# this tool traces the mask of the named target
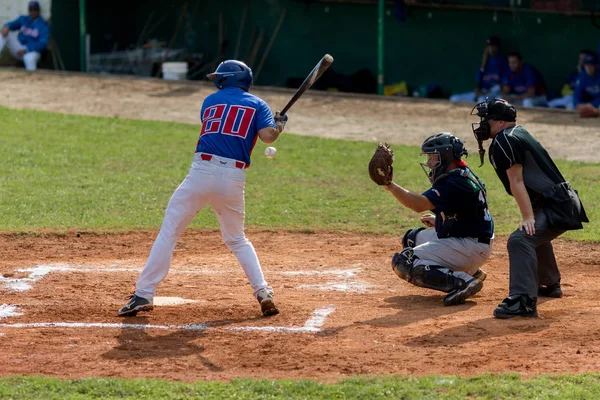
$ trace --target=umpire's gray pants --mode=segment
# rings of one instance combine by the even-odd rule
[[[434,229],[427,229],[419,232],[416,237],[416,245],[413,250],[418,259],[414,263],[414,265],[436,265],[447,268],[453,271],[461,271],[473,275],[491,256],[493,238],[490,245],[478,242],[477,238],[447,238],[439,239]]]
[[[510,235],[507,245],[509,255],[510,273],[509,296],[527,295],[533,298],[538,298],[538,286],[543,285],[550,285],[556,283],[561,277],[556,261],[551,241],[565,232],[548,226],[546,214],[540,210],[535,215],[535,235],[529,235],[523,230],[517,230]]]

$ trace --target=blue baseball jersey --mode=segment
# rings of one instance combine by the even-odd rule
[[[584,70],[579,75],[578,83],[574,93],[574,101],[575,105],[582,103],[590,103],[597,107],[600,107],[600,70],[597,70],[593,76],[589,76]]]
[[[494,86],[501,84],[502,80],[509,70],[508,62],[505,56],[498,55],[496,56],[492,56],[488,58],[484,71],[479,70],[476,76],[476,82],[480,84],[480,89],[488,91]]]
[[[222,89],[206,98],[203,103],[200,114],[202,126],[196,152],[207,153],[244,162],[249,165],[252,151],[258,138],[258,131],[267,127],[276,127],[272,112],[266,102],[258,97],[235,87],[231,87]]]
[[[423,193],[435,207],[432,211],[436,214],[436,224],[435,228],[439,238],[458,237],[493,238],[494,224],[488,208],[484,184],[466,167],[461,167],[449,172],[446,177],[440,179],[428,190]]]
[[[521,95],[527,92],[529,88],[535,88],[535,95],[541,95],[546,94],[545,84],[541,75],[534,67],[528,64],[523,64],[521,70],[516,72],[509,71],[503,80],[503,84],[510,87],[511,93],[514,94]]]
[[[35,51],[40,53],[47,48],[49,39],[49,24],[41,17],[39,17],[34,20],[27,16],[21,16],[13,21],[6,23],[4,26],[8,27],[11,31],[19,30],[18,39],[21,44],[26,47],[29,52]]]
[[[577,84],[579,80],[579,76],[580,72],[574,71],[570,73],[567,78],[567,83],[571,89],[571,90],[575,91]]]

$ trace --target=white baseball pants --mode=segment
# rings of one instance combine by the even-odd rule
[[[246,174],[244,170],[235,167],[237,161],[215,156],[209,161],[201,160],[200,153],[196,153],[194,160],[187,176],[174,193],[168,204],[160,231],[151,250],[148,260],[136,283],[136,295],[149,300],[153,299],[158,285],[166,276],[170,267],[173,252],[180,235],[200,210],[209,204],[217,216],[224,242],[237,258],[243,269],[255,294],[259,290],[265,288],[271,289],[266,282],[255,250],[251,242],[245,237],[244,228],[245,204],[244,193]]]
[[[482,266],[486,263],[492,253],[493,238],[490,244],[479,243],[476,238],[449,238],[439,239],[434,229],[427,229],[419,232],[416,237],[416,245],[414,248],[414,253],[419,259],[415,261],[415,265],[425,264],[429,265],[433,264],[448,268],[453,271],[461,271],[472,275]]]
[[[41,56],[40,52],[28,52],[26,47],[21,44],[18,39],[16,34],[10,31],[6,38],[0,35],[0,52],[2,51],[5,45],[7,45],[12,56],[17,59],[23,61],[27,70],[32,71],[37,70],[37,64]],[[18,50],[25,50],[26,52],[23,56],[18,55]]]

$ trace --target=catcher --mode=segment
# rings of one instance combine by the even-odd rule
[[[428,229],[421,227],[409,230],[402,239],[403,250],[392,257],[392,268],[397,276],[414,285],[448,293],[443,300],[446,306],[461,304],[481,290],[487,274],[479,268],[489,259],[492,249],[494,227],[492,218],[488,211],[485,186],[468,167],[461,157],[468,154],[462,141],[451,134],[445,132],[431,136],[423,142],[421,155],[427,159],[420,163],[433,187],[421,194],[415,193],[393,182],[393,154],[387,145],[379,145],[369,164],[369,172],[372,180],[391,193],[400,203],[416,212],[431,211],[436,215],[422,214],[421,221]]]

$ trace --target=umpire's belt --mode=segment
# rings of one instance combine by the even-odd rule
[[[227,158],[206,153],[199,153],[202,160],[207,161],[211,163],[225,167],[229,167],[233,168],[234,167],[240,169],[244,169],[249,166],[244,162],[233,159]]]

